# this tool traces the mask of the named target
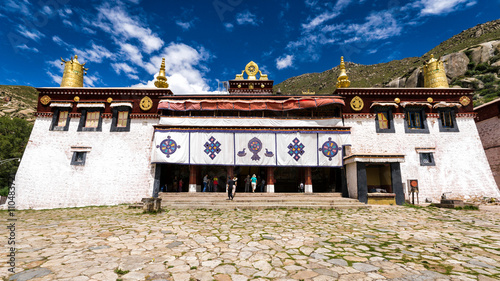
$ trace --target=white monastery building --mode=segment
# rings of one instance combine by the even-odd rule
[[[473,90],[448,88],[442,65],[433,58],[425,67],[426,87],[409,89],[391,88],[350,88],[343,60],[336,90],[330,95],[317,95],[307,92],[300,96],[273,95],[273,81],[260,71],[257,64],[250,62],[242,73],[229,82],[229,95],[176,95],[168,89],[164,60],[154,88],[83,88],[84,64],[80,64],[76,56],[66,63],[61,88],[38,88],[39,95],[36,121],[15,179],[17,206],[22,209],[35,209],[134,203],[146,197],[157,197],[159,192],[202,192],[204,177],[219,180],[219,192],[224,192],[227,177],[238,176],[238,192],[244,192],[246,177],[253,175],[266,182],[265,192],[284,193],[296,192],[302,182],[307,193],[337,192],[365,203],[382,203],[404,204],[413,188],[421,200],[439,201],[443,192],[453,199],[465,199],[473,197],[500,197],[499,193],[476,128],[471,100]]]

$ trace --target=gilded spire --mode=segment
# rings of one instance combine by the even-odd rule
[[[429,61],[425,63],[424,68],[424,87],[429,88],[449,88],[449,86],[444,67],[443,62],[435,59],[432,54]]]
[[[69,61],[65,61],[61,56],[62,65],[65,65],[62,79],[60,87],[83,87],[83,76],[87,74],[88,68],[85,68],[85,63],[81,64],[77,59],[78,57],[76,54],[75,57],[71,57]]]
[[[344,60],[342,55],[341,59],[340,68],[340,74],[337,79],[338,80],[336,86],[338,88],[346,88],[350,86],[350,82],[346,73],[346,70]]]
[[[165,75],[165,58],[162,58],[162,61],[160,69],[159,74],[156,79],[157,79],[154,84],[157,88],[168,88],[169,86],[168,82],[167,84],[167,79]]]

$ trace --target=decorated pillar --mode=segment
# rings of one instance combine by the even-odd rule
[[[305,181],[304,192],[307,193],[311,193],[313,192],[312,179],[312,171],[311,167],[306,167],[305,170]]]
[[[267,170],[267,192],[269,193],[273,193],[275,192],[274,185],[275,184],[274,171],[275,168],[273,167],[268,167]]]
[[[190,165],[190,169],[189,184],[189,192],[196,192],[197,188],[197,166],[194,165]]]

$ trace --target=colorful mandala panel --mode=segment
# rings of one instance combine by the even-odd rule
[[[320,149],[318,150],[322,152],[324,156],[329,158],[329,161],[331,161],[333,157],[335,157],[338,153],[340,149],[336,143],[329,138],[329,140],[325,142]]]
[[[167,158],[169,158],[171,154],[175,153],[181,146],[176,144],[175,140],[171,139],[170,135],[169,137],[168,135],[167,139],[163,140],[157,148],[160,148],[161,152],[167,155]]]

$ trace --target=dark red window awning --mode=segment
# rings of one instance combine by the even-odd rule
[[[162,100],[159,102],[158,109],[162,109],[176,111],[188,111],[211,110],[229,110],[250,111],[259,110],[284,111],[301,109],[314,108],[334,104],[345,105],[343,99],[339,98],[289,98],[291,99],[282,100],[260,99],[246,100],[216,99],[210,100],[206,99],[202,100]]]

